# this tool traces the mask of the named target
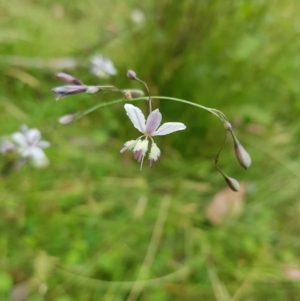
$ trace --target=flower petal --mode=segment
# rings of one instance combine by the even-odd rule
[[[12,142],[13,141],[15,143],[19,146],[23,147],[27,146],[27,143],[26,138],[24,134],[20,132],[16,132],[11,135]]]
[[[146,126],[146,132],[151,135],[155,132],[160,124],[162,119],[162,115],[157,108],[156,110],[152,111],[149,115],[147,119]]]
[[[186,127],[183,123],[175,122],[168,122],[163,124],[154,132],[153,136],[157,136],[166,135],[176,131],[182,130],[186,129]]]
[[[27,149],[27,156],[25,156],[30,158],[32,163],[35,167],[40,168],[44,167],[48,165],[49,161],[42,149],[38,147],[34,147],[34,146]]]
[[[125,106],[124,107],[127,113],[135,128],[137,128],[140,132],[144,133],[145,131],[145,125],[146,123],[144,115],[140,109],[130,104],[125,104]]]
[[[51,145],[50,142],[43,140],[39,141],[36,143],[36,145],[37,147],[42,148],[46,148],[50,146]]]
[[[28,129],[26,133],[25,134],[26,137],[29,144],[36,144],[39,140],[41,136],[41,134],[39,130],[34,128],[32,129]]]

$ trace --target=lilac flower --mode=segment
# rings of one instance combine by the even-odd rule
[[[131,140],[126,142],[120,152],[122,153],[126,150],[130,150],[134,152],[134,159],[138,160],[138,162],[141,162],[141,170],[142,168],[143,160],[148,151],[149,143],[151,141],[151,146],[148,158],[149,158],[150,162],[150,167],[154,167],[154,162],[160,160],[161,151],[151,137],[160,136],[169,134],[173,132],[186,129],[186,127],[183,123],[175,122],[169,122],[162,124],[159,128],[162,118],[162,116],[158,109],[155,110],[150,113],[146,121],[145,117],[141,110],[137,107],[130,104],[125,104],[125,109],[127,113],[135,128],[139,130],[143,135],[135,140]]]
[[[116,75],[117,73],[117,71],[113,63],[110,59],[105,58],[101,55],[96,55],[90,58],[91,65],[91,73],[101,78],[105,78],[109,76],[110,75]]]
[[[25,125],[21,127],[21,132],[12,133],[11,138],[14,143],[15,143],[17,150],[19,154],[22,158],[29,159],[34,166],[39,168],[41,167],[45,167],[49,162],[45,154],[42,149],[50,146],[50,143],[47,141],[41,140],[41,134],[39,130],[34,128],[29,130]]]
[[[62,72],[56,74],[56,77],[62,81],[72,85],[84,85],[82,81],[76,78],[69,74]]]
[[[66,96],[75,94],[82,93],[87,91],[88,87],[83,85],[68,85],[64,86],[61,86],[53,88],[52,91],[52,92],[57,95],[56,100],[58,100]]]

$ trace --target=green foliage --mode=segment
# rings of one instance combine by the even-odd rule
[[[1,24],[0,29],[0,135],[6,135],[18,130],[21,123],[41,129],[44,138],[53,144],[46,152],[51,164],[46,170],[36,170],[28,164],[15,173],[2,173],[0,177],[0,295],[5,301],[18,294],[29,300],[61,301],[84,300],[215,300],[296,300],[299,293],[300,254],[298,188],[300,161],[298,139],[299,133],[298,118],[300,107],[299,8],[299,1],[258,0],[254,1],[227,0],[201,1],[95,1],[22,1],[0,1]],[[66,71],[88,83],[113,84],[122,88],[142,88],[139,84],[126,78],[126,69],[133,69],[148,84],[152,94],[182,98],[222,110],[232,123],[238,137],[251,155],[253,164],[246,173],[236,161],[230,141],[221,155],[220,164],[225,173],[248,184],[248,194],[243,197],[244,207],[239,216],[232,216],[217,226],[208,222],[205,211],[214,196],[226,185],[214,168],[213,160],[223,141],[223,125],[207,112],[166,100],[154,101],[154,107],[159,105],[164,121],[180,121],[187,125],[187,130],[164,137],[157,137],[156,141],[162,151],[162,162],[151,169],[145,164],[142,172],[130,153],[118,154],[124,142],[138,136],[121,105],[104,107],[67,126],[58,125],[57,120],[61,115],[82,111],[100,102],[119,98],[118,94],[77,95],[55,102],[51,88],[62,84],[53,76],[56,71]],[[99,79],[89,73],[88,60],[96,52],[112,59],[119,72],[115,78]],[[144,15],[143,23],[134,23],[132,13],[137,10]],[[77,67],[67,69],[65,57],[74,60]],[[6,158],[0,157],[0,167],[5,170]],[[147,112],[147,103],[139,102],[141,109]],[[136,284],[137,279],[145,282]]]

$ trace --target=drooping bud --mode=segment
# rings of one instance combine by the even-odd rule
[[[55,93],[57,97],[56,96],[56,100],[58,100],[66,96],[86,92],[87,88],[86,86],[75,85],[71,85],[69,86],[64,86],[56,87],[52,89],[53,93]]]
[[[251,163],[251,158],[247,151],[244,148],[236,139],[234,142],[234,148],[236,157],[238,161],[243,168],[247,169],[250,167]]]
[[[233,178],[229,177],[225,175],[223,175],[225,180],[227,184],[230,189],[236,192],[238,192],[240,187],[238,181]]]
[[[75,116],[74,114],[68,114],[66,115],[65,115],[59,118],[58,121],[61,124],[66,125],[72,122],[73,120],[74,122]]]
[[[132,98],[138,98],[144,96],[145,94],[142,90],[136,89],[132,89],[128,90],[130,91]]]
[[[230,132],[232,136],[234,143],[234,149],[236,157],[238,161],[243,168],[247,169],[250,167],[251,163],[251,157],[238,140],[235,135],[232,129],[230,129]]]
[[[128,70],[127,75],[128,78],[134,80],[137,78],[135,71],[131,70]]]
[[[60,72],[62,73],[58,73],[57,72],[56,77],[59,79],[64,82],[69,83],[67,84],[80,85],[84,85],[80,80],[74,77],[73,76],[66,73]]]
[[[101,90],[100,87],[96,86],[88,86],[86,92],[88,94],[95,94],[99,92]]]

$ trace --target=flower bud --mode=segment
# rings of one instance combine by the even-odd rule
[[[145,95],[143,91],[138,89],[129,89],[131,90],[127,90],[131,93],[132,98],[137,98],[141,97]]]
[[[83,83],[78,79],[66,73],[60,72],[62,73],[57,73],[56,76],[58,79],[69,84],[78,85],[83,85]]]
[[[228,187],[232,190],[236,192],[238,192],[240,187],[238,181],[233,178],[229,177],[225,175],[224,174],[224,178],[227,183]]]
[[[127,75],[128,78],[134,80],[136,79],[136,75],[135,71],[131,70],[128,70]]]
[[[86,93],[89,94],[95,94],[100,91],[100,87],[94,86],[91,86],[87,87]]]
[[[74,114],[68,114],[66,115],[65,115],[59,118],[58,121],[61,124],[66,125],[72,122],[73,120],[74,122],[75,116]]]
[[[86,86],[72,85],[68,85],[70,86],[64,86],[56,87],[52,89],[53,93],[55,93],[57,97],[56,100],[58,100],[66,96],[80,93],[85,92],[86,92],[87,88]]]
[[[251,158],[247,151],[244,148],[238,141],[235,141],[234,144],[234,148],[236,157],[238,161],[243,168],[247,169],[250,167],[251,163]]]

